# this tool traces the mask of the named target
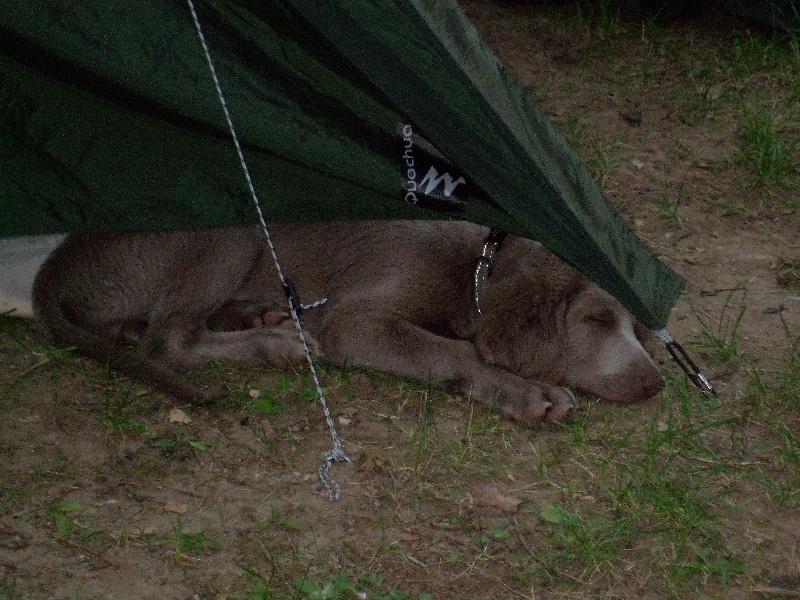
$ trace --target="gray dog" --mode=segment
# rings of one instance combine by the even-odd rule
[[[285,272],[291,276],[306,302],[327,296],[329,302],[302,315],[312,349],[333,365],[359,365],[457,389],[523,423],[566,419],[576,401],[568,386],[614,401],[635,401],[653,396],[662,386],[662,378],[642,343],[651,336],[619,303],[593,283],[534,242],[510,235],[505,241],[480,292],[480,311],[476,301],[475,265],[489,230],[461,222],[365,222],[274,225],[271,229]],[[279,325],[273,314],[286,310],[286,299],[260,231],[255,227],[231,227],[187,231],[73,234],[46,261],[34,282],[34,310],[54,342],[75,346],[79,351],[149,381],[185,399],[207,399],[222,393],[187,382],[184,373],[210,359],[277,365],[296,364],[303,361],[302,346],[293,328]]]

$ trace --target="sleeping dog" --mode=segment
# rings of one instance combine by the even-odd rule
[[[359,365],[459,390],[523,423],[566,419],[576,401],[570,388],[622,403],[650,398],[662,388],[663,380],[645,348],[651,334],[606,292],[533,241],[509,235],[494,258],[490,277],[476,290],[475,259],[481,256],[488,229],[463,222],[385,222],[280,224],[270,228],[284,268],[306,301],[327,297],[329,302],[302,315],[311,349],[333,365]],[[212,359],[271,365],[299,364],[304,359],[302,345],[294,328],[281,326],[274,315],[286,310],[286,299],[259,228],[250,226],[159,232],[72,234],[48,259],[34,281],[33,307],[51,339],[154,383],[184,399],[210,399],[225,391],[198,386],[185,378],[186,371]]]

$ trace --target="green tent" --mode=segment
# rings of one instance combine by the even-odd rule
[[[582,162],[497,59],[453,0],[198,0],[196,6],[253,180],[269,221],[350,219],[465,219],[536,239],[597,281],[651,328],[663,328],[683,282],[681,278],[658,260],[612,210]],[[0,237],[84,230],[194,227],[255,222],[255,214],[188,6],[180,1],[131,0],[127,2],[43,0],[4,0],[0,10]]]

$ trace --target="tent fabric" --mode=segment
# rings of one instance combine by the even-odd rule
[[[356,219],[465,219],[538,240],[603,286],[650,328],[663,327],[684,281],[649,251],[608,204],[586,167],[492,52],[453,0],[244,0],[237,2],[209,0],[195,2],[258,194],[269,221]],[[5,0],[0,8],[0,175],[0,237],[84,230],[176,228],[252,223],[256,217],[189,11],[184,3],[135,0],[126,3]],[[430,189],[440,194],[438,202],[424,197]],[[409,146],[417,162],[409,166]]]

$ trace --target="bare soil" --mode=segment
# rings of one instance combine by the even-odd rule
[[[671,593],[658,583],[658,573],[632,561],[610,570],[571,572],[539,577],[526,566],[553,541],[544,534],[542,511],[564,499],[543,459],[557,448],[570,463],[570,429],[525,431],[459,399],[375,373],[329,371],[324,378],[337,426],[353,464],[337,465],[332,473],[343,489],[340,500],[330,502],[316,472],[332,442],[306,373],[218,366],[208,376],[225,378],[236,392],[228,404],[207,407],[179,406],[172,397],[107,372],[103,366],[49,349],[33,323],[7,318],[0,320],[0,562],[0,598],[179,599],[318,597],[301,591],[293,581],[303,578],[320,583],[341,571],[367,591],[397,588],[410,598],[426,592],[434,598],[662,597]],[[708,351],[695,350],[731,415],[743,411],[748,367],[777,370],[790,345],[784,330],[800,331],[800,293],[781,279],[781,265],[800,261],[796,192],[778,186],[754,188],[736,159],[742,125],[736,104],[718,101],[696,108],[699,68],[719,69],[711,44],[728,41],[748,26],[714,11],[663,26],[660,35],[679,42],[655,44],[643,33],[608,37],[566,5],[556,9],[526,3],[468,2],[466,9],[486,38],[593,168],[607,196],[645,241],[689,282],[669,325],[674,336],[683,341],[701,340],[703,318],[715,327],[746,306],[739,329],[739,358],[710,364]],[[800,518],[791,506],[757,502],[761,492],[743,483],[730,498],[741,506],[736,545],[747,565],[731,582],[697,578],[697,597],[753,597],[759,589],[797,589]],[[659,401],[631,407],[599,406],[588,400],[578,417],[590,429],[616,419],[634,424],[651,419]],[[722,78],[718,83],[721,96],[734,84]],[[678,201],[674,215],[664,213]]]

